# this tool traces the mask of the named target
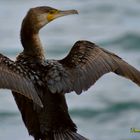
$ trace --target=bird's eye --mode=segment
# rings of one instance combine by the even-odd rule
[[[53,10],[52,10],[48,13],[53,14],[57,11]]]

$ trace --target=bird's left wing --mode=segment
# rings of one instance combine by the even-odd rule
[[[112,72],[113,72],[118,75],[122,76],[129,79],[134,82],[138,85],[140,86],[140,71],[139,71],[116,55],[104,49],[99,47],[93,43],[92,43],[88,41],[78,41],[73,47],[67,57],[57,62],[59,62],[59,63],[51,69],[50,77],[47,79],[48,83],[47,84],[52,93],[59,92],[67,93],[73,91],[74,91],[78,94],[82,93],[81,92],[86,90],[92,85],[102,76],[107,73]]]
[[[1,54],[0,55],[0,88],[7,89],[9,89],[25,96],[30,99],[34,102],[40,106],[42,106],[42,103],[32,82],[27,75],[28,72],[22,67],[18,64],[17,64],[8,58]]]

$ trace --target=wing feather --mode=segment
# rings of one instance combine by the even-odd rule
[[[58,92],[57,88],[57,84],[59,87],[59,92],[62,91],[65,93],[70,93],[68,92],[74,91],[78,94],[82,93],[81,92],[86,90],[96,82],[99,78],[105,74],[110,72],[114,72],[116,74],[124,77],[129,79],[135,83],[140,86],[140,73],[137,69],[130,65],[119,57],[113,53],[110,52],[104,49],[99,47],[93,43],[88,41],[80,41],[76,42],[68,55],[68,56],[63,59],[56,62],[54,63],[60,63],[58,64],[54,64],[58,66],[56,69],[57,72],[60,80],[56,82],[53,81],[55,81],[55,77],[48,79],[48,83],[51,79],[53,82],[53,84],[50,84],[49,87],[50,90],[53,89],[53,91]],[[66,75],[68,76],[63,76]]]
[[[23,95],[32,100],[37,104],[41,106],[42,106],[42,103],[32,82],[28,77],[25,72],[25,69],[21,66],[18,64],[17,64],[1,54],[0,55],[0,88],[7,89],[9,89]]]

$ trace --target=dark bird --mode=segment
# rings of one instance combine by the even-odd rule
[[[5,88],[11,90],[22,116],[23,121],[28,130],[29,134],[33,136],[35,140],[89,140],[77,133],[77,127],[71,119],[68,110],[67,104],[65,98],[65,94],[74,91],[78,94],[80,94],[85,91],[91,86],[102,76],[107,73],[111,72],[129,79],[135,83],[140,87],[140,72],[132,66],[130,65],[115,54],[97,46],[97,45],[91,42],[87,41],[79,41],[75,43],[70,52],[64,59],[60,60],[46,60],[44,54],[41,42],[39,36],[39,30],[44,26],[56,18],[72,14],[76,14],[79,13],[75,10],[62,11],[53,8],[44,6],[45,7],[38,7],[30,9],[24,19],[22,24],[21,31],[21,41],[23,48],[23,52],[19,54],[15,62],[11,60],[4,55],[0,54],[0,88]]]

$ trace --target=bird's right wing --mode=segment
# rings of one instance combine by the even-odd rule
[[[28,78],[27,73],[27,69],[25,72],[25,69],[18,64],[12,61],[8,58],[1,54],[0,55],[0,88],[7,89],[9,89],[25,96],[30,99],[35,103],[42,107],[42,103],[33,84],[31,80]]]
[[[72,91],[74,91],[78,94],[82,93],[82,91],[85,91],[91,86],[101,77],[105,74],[111,72],[113,72],[119,75],[129,79],[135,83],[140,86],[140,71],[139,71],[135,68],[113,53],[110,52],[104,49],[99,47],[93,43],[88,41],[78,41],[73,47],[68,55],[64,59],[57,61],[58,63],[57,64],[53,64],[53,68],[48,69],[47,84],[49,88],[52,93],[59,93],[63,92],[64,93],[68,93]]]

